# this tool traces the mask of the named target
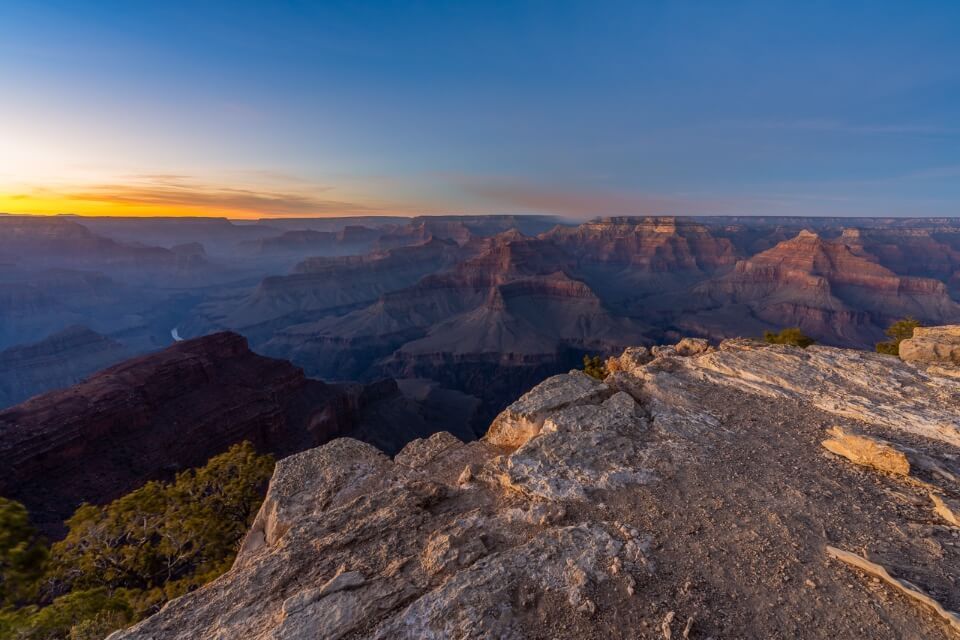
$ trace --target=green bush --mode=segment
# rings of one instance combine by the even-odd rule
[[[0,607],[11,606],[30,601],[34,598],[38,581],[44,571],[49,553],[45,544],[29,521],[28,513],[25,507],[20,503],[0,497]]]
[[[608,374],[604,361],[600,356],[590,356],[584,355],[583,359],[584,371],[586,374],[599,380],[604,380]]]
[[[782,344],[796,346],[804,348],[815,344],[815,340],[807,336],[797,327],[783,329],[778,333],[774,333],[770,331],[764,331],[764,341],[771,344]]]
[[[106,587],[88,590],[74,591],[55,599],[46,607],[30,606],[11,613],[19,615],[9,629],[9,635],[1,636],[27,640],[61,640],[65,638],[102,638],[115,630],[126,626],[133,622],[132,612],[123,592],[110,593]],[[4,623],[0,622],[0,631]]]
[[[920,322],[913,318],[907,317],[891,324],[884,333],[892,340],[881,342],[876,344],[876,351],[883,354],[899,356],[899,347],[901,342],[906,339],[912,338],[913,334],[915,328],[922,326]]]
[[[172,483],[152,482],[104,506],[81,505],[67,522],[68,534],[50,549],[47,569],[42,580],[46,597],[41,593],[30,606],[0,610],[0,636],[39,640],[68,637],[75,640],[100,637],[157,611],[163,603],[212,580],[230,567],[240,540],[252,523],[274,465],[273,456],[257,454],[252,445],[244,442],[211,459],[204,467],[180,473]],[[17,516],[5,530],[0,531],[0,539],[23,537]],[[34,573],[31,593],[35,594],[38,574]]]

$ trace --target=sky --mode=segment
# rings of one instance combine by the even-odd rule
[[[547,213],[582,219],[603,215],[960,215],[960,2],[677,1],[393,2],[97,1],[0,0],[0,212],[110,215],[224,215],[232,218],[386,214]]]

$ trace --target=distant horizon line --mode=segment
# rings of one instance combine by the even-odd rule
[[[139,215],[103,213],[35,212],[0,212],[0,216],[9,217],[85,218],[94,219],[159,220],[223,220],[231,222],[248,222],[314,220],[369,219],[396,220],[412,220],[422,218],[505,218],[514,217],[552,219],[578,224],[620,219],[736,219],[747,218],[768,219],[772,218],[793,219],[883,220],[921,220],[960,219],[960,213],[953,215],[865,215],[807,214],[803,215],[767,214],[632,214],[602,215],[585,218],[577,218],[551,213],[455,213],[318,215],[238,217],[213,214],[209,215]]]

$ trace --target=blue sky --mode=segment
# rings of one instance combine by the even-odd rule
[[[30,211],[224,213],[231,215],[328,215],[338,213],[542,212],[581,217],[616,214],[960,215],[960,3],[954,2],[236,2],[0,2],[0,209]]]

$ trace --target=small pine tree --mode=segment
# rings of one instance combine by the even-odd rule
[[[591,357],[591,356],[584,355],[583,359],[584,371],[586,374],[599,380],[604,380],[608,374],[604,361],[597,355]]]
[[[815,340],[803,334],[799,327],[781,329],[779,333],[768,331],[764,332],[764,341],[771,344],[780,344],[796,346],[804,348],[815,344]]]
[[[911,317],[907,317],[891,324],[885,332],[885,333],[891,340],[882,342],[876,344],[876,351],[883,354],[899,356],[899,348],[900,344],[903,340],[913,338],[913,333],[915,328],[922,326],[920,322]]]

